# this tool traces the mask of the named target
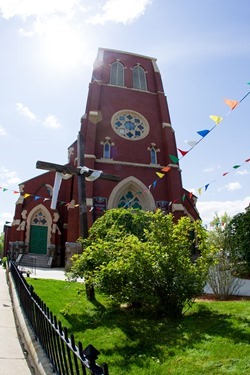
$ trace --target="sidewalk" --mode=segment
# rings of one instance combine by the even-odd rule
[[[32,373],[25,358],[25,354],[22,350],[18,337],[13,313],[12,304],[6,278],[6,270],[0,266],[0,375],[31,375]]]

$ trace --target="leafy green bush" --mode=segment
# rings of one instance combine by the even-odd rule
[[[8,257],[3,257],[2,260],[2,264],[3,268],[6,268],[7,258]]]
[[[72,268],[73,277],[79,276],[84,277],[87,285],[94,284],[103,292],[112,296],[117,303],[122,304],[141,306],[148,309],[153,309],[157,314],[177,317],[181,316],[185,305],[190,304],[193,298],[202,293],[206,280],[211,257],[206,246],[206,233],[199,222],[193,222],[187,217],[182,217],[175,225],[172,214],[165,215],[160,211],[152,213],[142,211],[138,213],[131,210],[116,209],[109,211],[101,218],[96,221],[92,227],[89,239],[84,240],[84,250],[83,254],[75,256]],[[196,241],[200,255],[194,263],[191,257],[192,241]],[[195,232],[195,240],[189,233]],[[125,223],[121,218],[126,218]],[[113,221],[109,221],[112,216]]]

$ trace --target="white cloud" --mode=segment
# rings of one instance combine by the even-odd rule
[[[47,127],[50,128],[59,128],[61,125],[58,119],[53,115],[48,115],[43,124]]]
[[[0,0],[0,11],[2,14],[2,18],[9,19],[13,17],[19,17],[24,20],[30,17],[44,17],[53,14],[58,13],[67,15],[71,15],[75,10],[76,8],[80,7],[81,0],[45,0],[41,1],[27,0]]]
[[[31,111],[30,110],[28,107],[19,102],[17,104],[16,102],[16,107],[18,112],[25,117],[29,118],[31,120],[36,120],[36,115]]]
[[[145,13],[146,7],[152,3],[152,0],[136,0],[138,1],[130,0],[107,0],[102,9],[102,13],[97,14],[94,16],[89,18],[89,22],[93,24],[104,24],[109,21],[117,23],[121,23],[125,24],[130,23],[134,21]]]
[[[7,187],[11,185],[18,185],[21,181],[19,177],[18,176],[16,171],[11,171],[6,168],[2,166],[0,169],[0,178],[1,184]]]
[[[211,168],[207,168],[202,171],[205,173],[213,172],[214,170],[214,169],[212,166]]]
[[[242,185],[238,182],[233,182],[231,183],[230,183],[226,185],[225,186],[224,188],[229,191],[233,191],[238,190],[242,188]]]
[[[230,216],[232,217],[238,213],[246,211],[245,210],[245,209],[249,204],[250,200],[250,196],[248,196],[241,200],[229,201],[208,201],[200,202],[198,199],[197,206],[198,210],[200,214],[200,216],[202,220],[205,224],[209,224],[213,219],[216,213],[220,216],[226,213]]]
[[[236,175],[248,175],[249,173],[249,171],[245,169],[241,170],[238,170],[236,173]]]
[[[3,136],[7,134],[4,128],[5,127],[0,126],[0,136]]]

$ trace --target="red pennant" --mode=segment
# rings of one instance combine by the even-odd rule
[[[182,154],[180,155],[184,156],[190,151],[184,151],[178,148],[178,151]]]

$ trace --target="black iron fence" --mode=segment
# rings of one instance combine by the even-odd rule
[[[73,335],[68,335],[67,328],[62,327],[61,323],[52,313],[46,305],[35,293],[32,286],[28,284],[23,276],[14,263],[10,261],[10,270],[14,280],[16,288],[22,308],[28,319],[31,325],[37,340],[39,341],[47,356],[51,363],[54,372],[60,375],[87,375],[87,373],[94,375],[108,375],[108,367],[106,363],[100,366],[95,362],[100,353],[92,345],[88,345],[84,350],[81,341],[76,345],[75,340]]]

